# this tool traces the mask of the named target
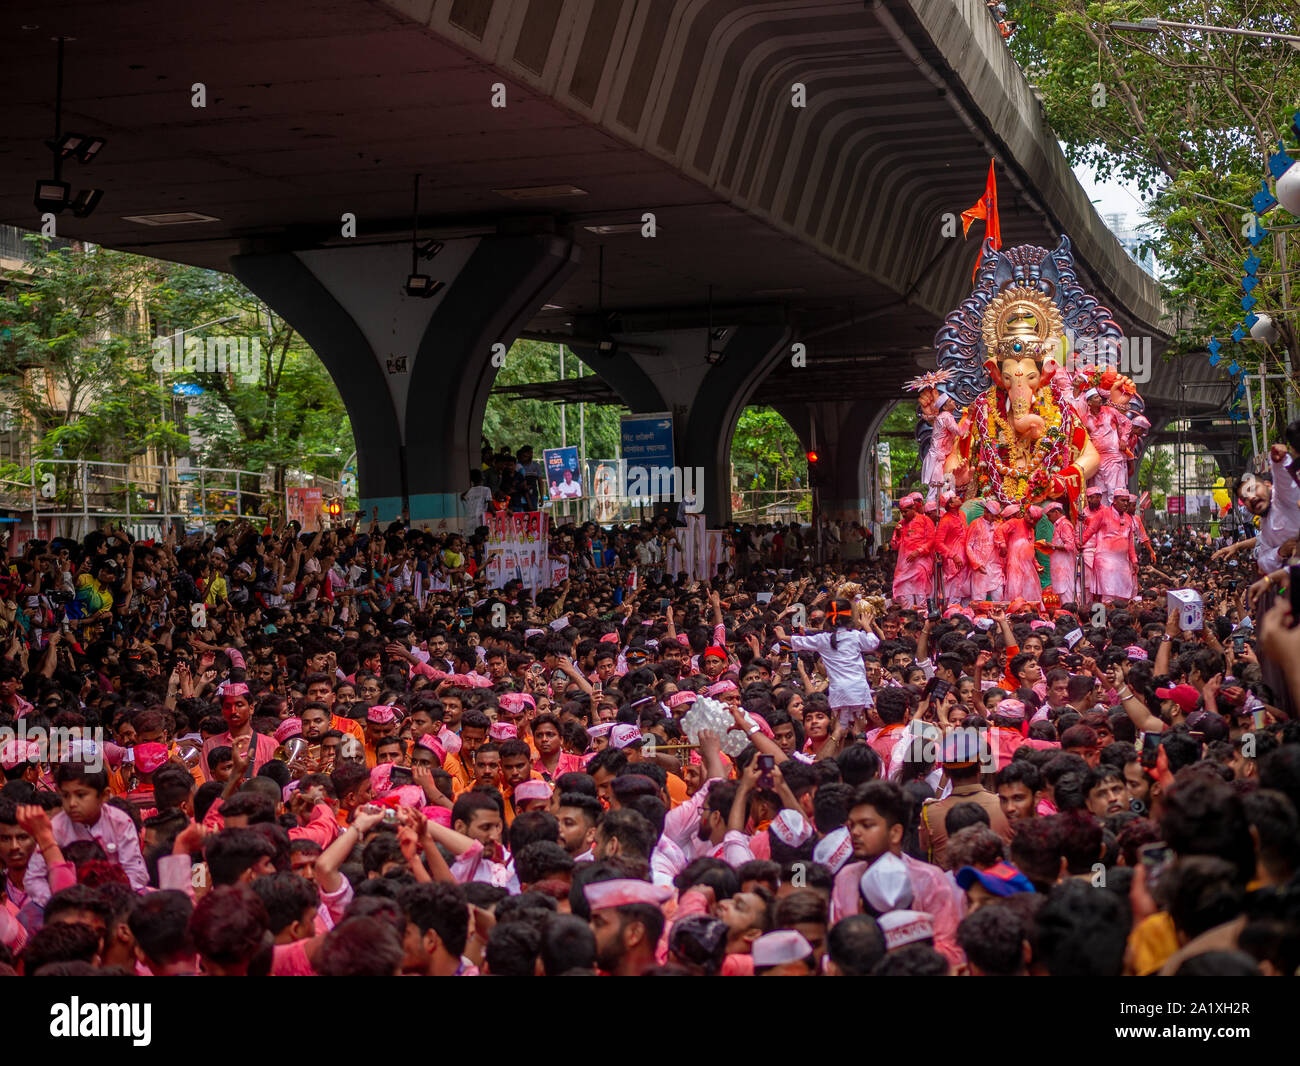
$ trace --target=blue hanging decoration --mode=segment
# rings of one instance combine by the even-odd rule
[[[1218,353],[1222,346],[1221,342],[1219,342],[1212,336],[1206,347],[1213,357],[1217,357]]]
[[[1248,275],[1242,279],[1242,288],[1248,293],[1258,286],[1259,282],[1258,278],[1252,275]]]
[[[1241,368],[1237,362],[1234,359],[1230,364],[1228,369],[1230,375],[1234,376],[1238,374]]]
[[[1269,189],[1266,182],[1261,182],[1261,190],[1255,193],[1251,201],[1252,207],[1257,215],[1261,215],[1268,211],[1279,202]]]
[[[1279,140],[1278,151],[1270,156],[1268,161],[1269,171],[1275,179],[1280,178],[1295,161],[1287,152],[1283,142]]]
[[[1248,238],[1251,246],[1257,246],[1269,235],[1269,231],[1257,220],[1254,229],[1254,233]]]
[[[1246,295],[1241,300],[1241,306],[1244,311],[1250,312],[1257,301],[1252,295]]]
[[[1231,336],[1234,342],[1238,343],[1242,343],[1247,335],[1246,332],[1239,323],[1234,329]]]
[[[1261,260],[1252,253],[1244,260],[1243,265],[1247,275],[1255,275],[1258,269],[1261,264]]]
[[[1208,357],[1210,365],[1216,367],[1222,359],[1217,354],[1213,354]]]
[[[1243,323],[1247,329],[1251,329],[1259,319],[1259,316],[1253,313],[1250,313],[1244,318]]]
[[[1296,133],[1297,137],[1300,137],[1300,109],[1293,116],[1291,129]]]

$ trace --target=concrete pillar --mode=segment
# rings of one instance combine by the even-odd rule
[[[478,458],[483,413],[495,373],[493,346],[508,348],[520,330],[577,266],[580,250],[570,240],[552,235],[499,235],[446,241],[434,260],[421,260],[418,270],[443,284],[432,298],[409,297],[403,289],[412,264],[409,244],[391,244],[237,255],[231,259],[232,273],[296,328],[329,369],[347,408],[357,445],[359,489],[364,510],[378,506],[381,520],[393,520],[406,505],[413,521],[456,523],[464,514],[459,496],[468,486],[468,471]]]
[[[712,529],[731,520],[730,446],[740,415],[759,383],[781,358],[789,358],[793,332],[782,322],[743,324],[729,329],[722,341],[712,341],[707,328],[612,335],[618,344],[634,346],[635,351],[617,350],[606,356],[595,345],[574,341],[569,345],[592,371],[604,379],[631,410],[638,413],[671,412],[674,418],[674,439],[676,466],[696,468],[703,478],[703,506]],[[719,353],[711,362],[710,351]]]

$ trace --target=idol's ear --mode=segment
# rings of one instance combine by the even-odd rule
[[[991,379],[996,386],[1003,389],[1007,388],[996,358],[990,357],[985,360],[985,367],[988,372]]]

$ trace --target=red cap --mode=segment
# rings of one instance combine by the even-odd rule
[[[705,659],[712,657],[723,659],[725,661],[728,657],[726,650],[724,648],[716,646],[712,646],[705,649],[701,654],[700,658],[701,662]]]
[[[1195,688],[1186,684],[1180,684],[1171,688],[1156,688],[1156,695],[1162,699],[1169,699],[1175,702],[1185,714],[1189,714],[1196,709],[1200,701],[1200,696]]]

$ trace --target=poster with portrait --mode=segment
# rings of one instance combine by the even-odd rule
[[[553,501],[573,499],[578,499],[584,496],[578,448],[574,446],[560,448],[544,449],[543,456],[549,498]]]

